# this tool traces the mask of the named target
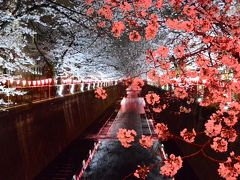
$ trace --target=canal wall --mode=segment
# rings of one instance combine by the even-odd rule
[[[113,86],[111,87],[107,87],[108,98],[105,100],[99,100],[94,97],[94,91],[90,91],[82,93],[60,97],[39,102],[27,104],[12,108],[5,112],[0,112],[0,179],[9,180],[31,180],[55,158],[68,145],[74,140],[106,111],[109,107],[113,105],[121,95],[122,86]]]

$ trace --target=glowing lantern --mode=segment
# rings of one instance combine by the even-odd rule
[[[44,85],[45,84],[45,80],[41,80],[42,85]]]
[[[28,85],[31,86],[31,81],[28,81]]]
[[[10,79],[10,84],[13,84],[13,79]]]
[[[50,85],[52,83],[52,79],[50,78],[48,80]]]
[[[20,80],[17,80],[16,83],[18,86],[20,84]]]
[[[23,80],[22,83],[23,86],[27,85],[26,84],[26,80]]]
[[[37,82],[38,85],[41,85],[41,81],[39,79]]]
[[[36,81],[33,81],[33,85],[35,86],[36,85]]]
[[[49,80],[47,79],[46,78],[45,83],[48,84]]]

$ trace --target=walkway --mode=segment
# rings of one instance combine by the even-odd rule
[[[129,89],[127,91],[127,97],[121,101],[121,107],[114,121],[109,121],[102,129],[99,133],[98,137],[101,142],[99,147],[96,153],[93,157],[86,170],[85,170],[81,179],[94,180],[116,180],[120,180],[134,172],[138,165],[154,163],[154,159],[151,153],[147,150],[141,147],[137,144],[135,144],[131,147],[127,149],[121,146],[120,142],[116,138],[116,134],[120,128],[133,129],[137,132],[139,138],[142,134],[147,135],[151,134],[153,132],[153,128],[146,118],[144,109],[145,103],[144,99],[138,96],[139,92]],[[156,167],[151,173],[147,179],[163,179],[159,174],[159,167]],[[135,179],[132,175],[129,179]]]

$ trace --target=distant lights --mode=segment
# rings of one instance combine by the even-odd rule
[[[37,82],[37,85],[41,85],[41,81],[39,79]]]
[[[197,102],[202,102],[203,99],[200,97],[197,99]]]
[[[73,94],[74,94],[75,84],[72,84],[71,86],[70,93]]]
[[[80,88],[81,92],[84,92],[84,83],[81,83],[81,90]]]
[[[62,85],[59,86],[58,94],[59,96],[63,96],[63,92],[64,86]]]
[[[92,83],[88,83],[87,91],[88,90],[90,90],[91,84]]]
[[[230,107],[226,105],[225,107],[224,105],[224,110],[228,110],[229,108]]]
[[[23,80],[22,83],[23,86],[27,85],[26,84],[26,80]]]

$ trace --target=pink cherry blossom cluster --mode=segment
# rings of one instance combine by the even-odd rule
[[[142,135],[141,139],[139,141],[140,145],[145,148],[148,149],[152,147],[153,145],[153,138],[150,136],[148,136]]]
[[[103,100],[107,98],[107,96],[106,89],[105,91],[102,87],[98,87],[95,91],[95,97],[99,99],[103,99]]]
[[[215,137],[213,140],[213,144],[211,144],[211,148],[215,150],[217,152],[226,152],[228,148],[228,142],[224,139],[220,137]]]
[[[131,143],[135,141],[135,138],[137,134],[135,130],[129,130],[122,128],[120,128],[117,134],[117,137],[120,142],[122,145],[123,146],[126,148],[127,148],[131,147]]]
[[[151,105],[155,105],[159,103],[160,103],[160,96],[155,93],[150,93],[145,96],[147,103]]]
[[[134,172],[134,176],[140,179],[146,179],[146,178],[150,171],[150,167],[149,167],[145,165],[142,167],[138,165],[138,169]]]
[[[189,143],[193,143],[195,140],[196,135],[196,131],[193,129],[192,128],[192,132],[187,131],[187,128],[184,128],[180,133],[180,135],[184,140],[185,141]]]
[[[141,78],[137,77],[133,79],[131,84],[133,89],[136,90],[141,90],[144,85],[144,82]]]
[[[189,98],[191,99],[187,100],[187,104],[191,104],[194,103],[195,99],[194,101],[194,98]]]
[[[158,82],[159,76],[158,72],[154,69],[151,69],[147,74],[148,78],[153,81]]]
[[[139,34],[140,33],[135,30],[134,29],[131,33],[130,31],[129,38],[132,42],[133,41],[137,42],[141,40],[141,35]]]
[[[187,97],[188,95],[188,94],[184,88],[182,87],[176,87],[174,91],[174,92],[176,96],[177,97],[181,99],[183,99]]]
[[[175,175],[182,166],[182,162],[183,162],[180,156],[176,157],[174,154],[171,154],[167,160],[164,160],[164,165],[160,167],[160,174],[167,176],[172,177]]]
[[[179,111],[185,113],[190,113],[191,112],[191,108],[187,108],[182,106],[180,106]]]
[[[159,113],[163,111],[165,108],[166,110],[167,105],[165,104],[161,105],[163,106],[157,105],[159,106],[155,107],[152,108],[154,112]]]
[[[119,21],[118,22],[114,22],[112,28],[112,32],[115,37],[119,38],[124,31],[126,27],[125,26],[123,22]]]
[[[223,163],[219,163],[219,165],[218,172],[221,177],[226,179],[229,180],[237,180],[240,174],[240,156],[235,156],[235,154],[236,153],[232,152],[230,153],[230,157],[228,157],[227,161]]]
[[[159,140],[164,141],[168,140],[169,136],[170,138],[170,133],[168,129],[167,125],[166,125],[162,123],[157,123],[155,127],[155,132],[157,135]]]
[[[210,120],[208,120],[205,124],[205,132],[207,136],[212,137],[216,136],[220,134],[222,129],[221,118],[219,114],[214,113],[214,114],[211,115]]]

